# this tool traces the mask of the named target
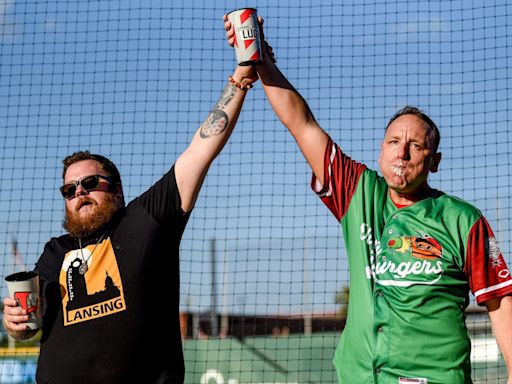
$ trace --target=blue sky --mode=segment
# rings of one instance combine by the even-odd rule
[[[0,4],[0,177],[0,246],[4,276],[16,268],[10,255],[11,236],[15,236],[28,265],[33,265],[48,238],[61,234],[63,203],[56,189],[61,182],[61,159],[77,149],[88,149],[108,156],[120,167],[128,200],[144,191],[173,164],[219,96],[235,64],[234,53],[225,41],[221,18],[224,13],[245,6],[254,6],[265,19],[265,30],[283,72],[307,100],[318,121],[350,155],[376,169],[379,144],[387,120],[399,108],[410,103],[426,110],[441,127],[443,159],[439,173],[431,176],[433,186],[477,204],[491,223],[506,257],[510,261],[511,180],[510,121],[512,6],[505,1],[388,1],[358,2],[311,1],[293,2],[257,1],[249,4],[231,1],[62,1],[34,2],[7,0]],[[290,136],[274,116],[259,85],[250,91],[237,127],[225,150],[212,166],[182,242],[182,307],[194,310],[207,310],[211,303],[211,243],[215,238],[217,307],[231,312],[266,313],[328,312],[335,310],[334,294],[347,280],[344,250],[336,221],[309,190],[310,172]]]

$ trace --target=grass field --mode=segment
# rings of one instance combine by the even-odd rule
[[[187,368],[187,383],[225,383],[229,384],[246,383],[287,383],[336,383],[336,376],[331,361],[339,337],[338,333],[323,333],[310,336],[296,335],[282,338],[258,337],[241,340],[236,339],[214,340],[187,340],[184,344],[185,357]],[[494,338],[476,337],[472,341],[472,375],[475,384],[505,384],[507,371],[504,361],[499,357],[499,352]]]
[[[338,333],[316,333],[310,336],[296,335],[285,337],[254,337],[241,340],[235,338],[200,340],[183,340],[186,368],[186,383],[209,384],[253,384],[336,383],[336,376],[331,361],[339,337]],[[475,384],[506,384],[506,368],[504,362],[500,359],[495,341],[490,338],[476,337],[472,340],[473,344],[472,360],[473,364],[473,379]],[[35,383],[34,377],[38,348],[18,348],[14,349],[0,349],[0,384],[22,384]]]

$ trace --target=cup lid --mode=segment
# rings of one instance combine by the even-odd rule
[[[31,279],[38,276],[38,273],[34,271],[22,271],[10,275],[5,278],[6,281],[10,282],[19,281],[23,281]]]

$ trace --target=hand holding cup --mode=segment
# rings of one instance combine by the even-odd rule
[[[3,302],[4,306],[4,322],[8,331],[19,332],[29,330],[37,330],[41,327],[42,323],[41,301],[39,287],[39,278],[37,273],[33,271],[23,271],[7,276],[5,280],[9,291],[9,298],[5,298]]]
[[[258,31],[259,37],[258,43],[260,47],[261,53],[261,59],[254,62],[251,64],[259,64],[263,63],[268,57],[272,63],[275,63],[276,61],[272,48],[265,39],[264,35],[263,28],[264,19],[260,16],[256,16],[256,11],[254,14],[256,18],[256,26]],[[226,31],[226,37],[230,46],[235,48],[235,52],[237,52],[237,48],[235,46],[235,42],[237,41],[236,25],[233,21],[233,16],[238,16],[240,11],[233,11],[223,16],[224,24],[224,28]],[[239,61],[238,54],[237,53],[237,60]],[[238,64],[241,65],[248,65],[246,64]],[[240,36],[241,32],[238,33]]]

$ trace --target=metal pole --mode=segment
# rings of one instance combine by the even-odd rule
[[[222,305],[221,316],[220,331],[220,335],[224,337],[228,335],[229,329],[229,317],[228,304],[229,306],[228,299],[229,294],[228,281],[228,271],[229,273],[228,264],[228,253],[225,249],[223,256],[223,270],[222,277],[223,275],[222,284]]]
[[[306,236],[304,239],[303,264],[303,295],[304,329],[304,335],[311,335],[312,331],[312,316],[311,293],[311,277],[309,271],[309,244],[308,239]]]
[[[216,262],[215,239],[211,239],[210,242],[211,271],[211,303],[210,316],[211,336],[214,337],[218,336],[219,332],[218,327],[218,322],[216,310],[217,309],[216,294]]]

